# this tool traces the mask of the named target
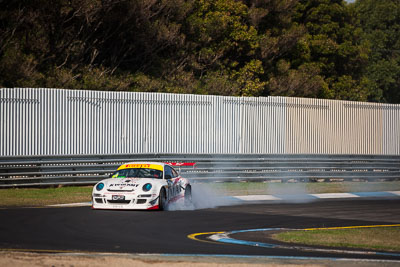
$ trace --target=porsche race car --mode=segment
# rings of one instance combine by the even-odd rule
[[[120,166],[111,178],[100,181],[94,187],[92,193],[92,209],[104,209],[143,210],[163,210],[167,209],[168,205],[179,201],[185,205],[190,205],[192,198],[191,186],[188,180],[181,177],[175,169],[171,165],[177,165],[172,163],[148,162],[130,162]]]

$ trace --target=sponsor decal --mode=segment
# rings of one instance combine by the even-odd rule
[[[124,183],[122,184],[110,184],[109,187],[133,187],[131,188],[135,187],[137,187],[140,185],[138,184],[132,184],[128,183]]]
[[[128,164],[121,165],[118,169],[119,170],[131,168],[146,168],[158,170],[163,171],[163,167],[162,165],[154,164],[132,164],[128,163]]]

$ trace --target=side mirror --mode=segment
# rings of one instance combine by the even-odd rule
[[[165,179],[171,179],[172,177],[172,176],[167,174],[166,176],[165,174]]]

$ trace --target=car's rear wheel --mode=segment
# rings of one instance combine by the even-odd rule
[[[159,210],[161,210],[161,211],[166,209],[167,198],[165,189],[163,188],[162,188],[159,195]]]
[[[191,186],[189,185],[187,185],[185,189],[184,197],[185,201],[185,205],[191,205],[192,203],[192,193]]]

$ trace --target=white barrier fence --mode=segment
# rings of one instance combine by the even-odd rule
[[[283,97],[237,97],[152,93],[113,92],[54,89],[2,88],[0,92],[0,156],[35,155],[122,154],[149,153],[168,153],[227,154],[231,153],[284,154],[355,154],[400,155],[400,105]]]

